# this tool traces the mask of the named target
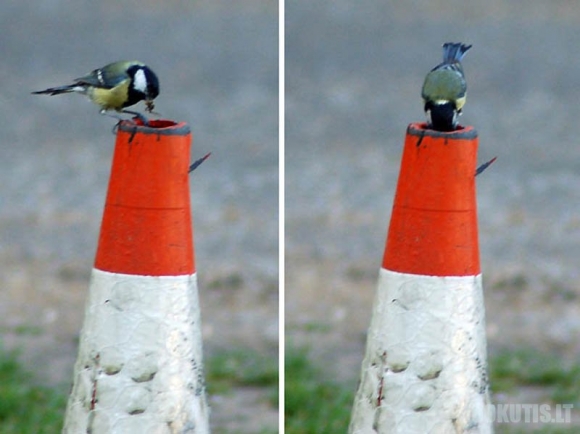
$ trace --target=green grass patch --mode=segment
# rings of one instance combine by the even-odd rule
[[[307,350],[288,347],[286,351],[285,384],[285,425],[287,434],[329,434],[347,431],[355,392],[354,385],[340,384],[328,378],[334,373],[326,373],[310,361]],[[490,384],[494,393],[505,393],[516,392],[518,387],[535,385],[545,388],[554,404],[574,404],[574,412],[580,405],[580,365],[564,366],[560,358],[531,349],[519,349],[511,351],[504,351],[490,359]],[[533,432],[535,434],[570,434],[580,432],[577,426],[547,425],[533,430],[528,426],[520,426],[500,423],[496,428],[496,434],[521,434]]]
[[[580,364],[562,365],[562,359],[555,355],[528,348],[521,348],[513,350],[505,350],[490,359],[490,382],[491,388],[494,393],[502,392],[509,393],[519,386],[539,386],[548,388],[553,403],[572,403],[576,409],[580,406]]]
[[[0,434],[49,434],[61,432],[63,423],[67,397],[64,393],[50,388],[36,385],[32,374],[23,369],[14,353],[0,352]]]
[[[13,333],[20,336],[38,336],[42,335],[43,331],[41,327],[37,326],[33,326],[21,324],[22,325],[17,325],[10,327],[0,327],[0,333]]]
[[[33,374],[22,368],[16,353],[8,353],[0,351],[0,434],[52,434],[61,432],[64,420],[64,414],[68,397],[64,391],[39,385]],[[246,350],[233,350],[210,357],[206,364],[207,369],[206,378],[209,388],[209,393],[215,393],[222,389],[228,390],[235,386],[249,386],[269,388],[268,400],[274,408],[278,406],[278,362],[276,358]],[[264,430],[259,434],[272,434],[273,430]]]
[[[285,370],[285,433],[290,434],[331,434],[347,432],[354,395],[353,387],[337,383],[327,378],[320,368],[310,363],[307,350],[288,347],[286,351]]]
[[[332,331],[332,326],[329,324],[325,324],[317,322],[308,322],[302,326],[304,331],[312,333],[327,333],[331,331]]]
[[[262,387],[270,389],[269,396],[269,402],[274,406],[278,406],[278,359],[274,357],[246,349],[236,349],[220,352],[209,357],[205,364],[206,368],[206,382],[208,385],[208,394],[215,394],[225,393],[229,391],[234,387]]]

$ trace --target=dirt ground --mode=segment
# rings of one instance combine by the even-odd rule
[[[148,63],[161,79],[161,93],[155,104],[163,118],[187,122],[193,131],[193,158],[212,152],[212,157],[191,176],[191,196],[206,360],[217,351],[244,349],[277,356],[278,343],[278,2],[252,0],[233,3],[224,1],[116,1],[82,2],[53,0],[38,2],[35,7],[18,1],[5,0],[0,7],[2,97],[0,101],[0,153],[0,342],[4,348],[19,348],[26,366],[36,371],[41,380],[67,392],[71,379],[108,181],[114,141],[112,130],[115,120],[98,114],[98,109],[79,95],[48,97],[29,95],[32,91],[63,84],[109,62],[122,59],[137,59]],[[235,388],[231,393],[210,397],[212,427],[217,432],[255,432],[278,427],[278,412],[267,404],[268,390]]]
[[[580,9],[572,2],[506,1],[477,2],[416,0],[407,2],[364,0],[355,5],[346,1],[316,3],[300,0],[286,3],[286,340],[293,345],[309,345],[314,355],[340,380],[355,383],[359,374],[398,173],[406,125],[424,120],[420,92],[424,75],[441,60],[441,43],[456,40],[474,45],[463,61],[468,83],[468,97],[461,123],[474,126],[479,134],[479,162],[498,156],[497,162],[478,178],[479,233],[487,319],[488,348],[491,356],[503,348],[531,347],[560,356],[564,364],[577,360],[580,353],[580,296],[578,259],[580,255],[580,152],[577,128],[577,106],[580,99],[580,61],[576,54],[580,41]]]
[[[573,2],[511,1],[357,1],[311,2],[297,0],[286,2],[286,339],[289,344],[310,344],[315,357],[340,379],[357,381],[398,171],[406,124],[424,119],[419,94],[424,74],[440,60],[440,45],[447,40],[474,44],[464,63],[470,92],[461,122],[476,127],[480,138],[480,162],[497,155],[499,160],[478,179],[480,245],[484,280],[489,351],[525,345],[558,355],[566,364],[580,355],[579,277],[580,235],[580,154],[576,131],[580,68],[578,55],[580,11]],[[22,349],[23,360],[50,384],[61,385],[70,381],[106,190],[113,145],[112,120],[98,115],[97,109],[76,95],[44,99],[28,92],[60,84],[113,60],[130,57],[148,62],[162,79],[162,92],[156,104],[164,118],[188,121],[194,133],[193,156],[212,151],[212,157],[192,177],[192,198],[205,353],[239,346],[275,354],[278,340],[278,287],[277,6],[275,1],[117,2],[44,1],[33,8],[22,2],[7,0],[0,6],[2,95],[0,181],[0,333],[5,347]],[[213,428],[248,433],[277,425],[277,416],[258,391],[237,389],[233,395],[211,398]]]

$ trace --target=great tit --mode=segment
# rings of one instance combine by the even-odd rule
[[[34,94],[58,95],[65,93],[77,92],[88,96],[90,100],[99,106],[102,114],[109,110],[136,115],[142,119],[146,125],[148,120],[140,113],[124,109],[144,99],[147,111],[151,113],[154,108],[154,100],[159,94],[159,81],[155,73],[146,65],[137,61],[119,61],[94,70],[85,76],[75,79],[73,84],[32,92]]]
[[[472,46],[461,43],[444,43],[443,48],[443,62],[431,70],[426,77],[422,89],[422,97],[429,127],[439,131],[454,131],[457,127],[458,117],[461,113],[466,100],[466,93],[467,87],[462,66],[460,62],[465,54]]]

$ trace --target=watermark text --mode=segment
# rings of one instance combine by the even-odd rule
[[[490,413],[493,421],[497,423],[538,423],[567,424],[571,423],[571,412],[573,408],[573,404],[494,404],[490,406]]]

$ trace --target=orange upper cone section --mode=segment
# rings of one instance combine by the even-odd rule
[[[403,273],[439,276],[457,276],[480,274],[475,180],[478,140],[476,131],[470,126],[453,132],[443,133],[427,129],[425,124],[411,124],[407,130],[400,172],[383,260],[383,268]]]
[[[191,132],[185,123],[178,124],[168,121],[159,120],[150,122],[150,127],[136,126],[128,122],[122,122],[118,129],[110,179],[95,262],[95,268],[105,271],[127,274],[159,276],[191,274],[195,272],[192,223],[190,207],[188,167],[190,162]]]

